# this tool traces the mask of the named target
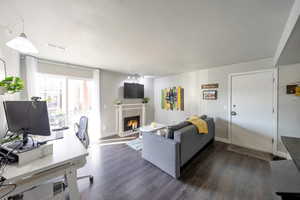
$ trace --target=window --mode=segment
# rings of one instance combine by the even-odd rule
[[[53,128],[68,126],[73,129],[75,123],[78,122],[81,116],[87,116],[89,119],[89,134],[92,142],[97,140],[100,135],[99,118],[99,109],[97,109],[97,98],[94,96],[98,94],[93,91],[97,88],[95,81],[88,79],[83,79],[64,76],[54,75],[42,73],[36,73],[36,79],[39,84],[36,89],[37,91],[37,95],[48,101],[47,102],[49,115],[50,125]]]
[[[29,99],[33,96],[40,96],[43,100],[47,100],[50,124],[51,128],[58,128],[66,126],[69,126],[71,131],[73,131],[75,122],[79,122],[81,116],[85,115],[89,118],[88,129],[91,142],[96,142],[100,137],[100,102],[99,79],[100,71],[97,69],[93,69],[85,67],[75,66],[62,63],[52,62],[47,60],[39,59],[29,56],[22,57],[20,62],[21,68],[21,75],[27,83],[23,94],[25,98]]]
[[[55,128],[66,126],[69,124],[67,120],[67,113],[66,98],[67,100],[66,91],[66,83],[65,78],[61,77],[42,74],[38,74],[37,79],[38,83],[40,83],[37,88],[37,95],[41,97],[43,99],[47,101],[49,118],[50,122],[50,127]]]

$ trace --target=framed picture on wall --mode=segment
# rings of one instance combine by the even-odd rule
[[[201,85],[201,89],[214,89],[219,87],[219,84],[218,83],[215,83],[211,84],[205,84]]]
[[[204,90],[203,93],[203,99],[206,100],[216,100],[217,98],[217,90]]]

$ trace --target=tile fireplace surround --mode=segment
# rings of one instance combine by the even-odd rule
[[[138,131],[136,130],[130,130],[124,131],[124,119],[128,117],[134,117],[139,116],[140,121],[139,124],[141,126],[145,126],[146,116],[146,105],[141,103],[137,103],[139,104],[126,104],[116,105],[116,131],[120,137],[123,137],[138,133]]]

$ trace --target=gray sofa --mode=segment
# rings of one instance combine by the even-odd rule
[[[214,140],[215,132],[215,127],[214,122],[212,118],[205,118],[208,124],[209,134],[199,134],[196,127],[193,125],[188,125],[180,129],[175,131],[172,139],[161,136],[154,133],[144,133],[142,140],[143,142],[142,157],[175,178],[180,178],[180,171],[181,167],[189,161],[194,155],[205,147],[209,142]]]

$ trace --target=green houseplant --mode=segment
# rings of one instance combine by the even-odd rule
[[[122,103],[122,101],[118,99],[117,98],[114,102],[115,105],[121,105]]]
[[[142,103],[146,104],[147,103],[150,101],[150,98],[146,97],[142,99]]]
[[[0,93],[2,94],[7,93],[11,94],[22,91],[24,88],[24,84],[23,80],[19,77],[10,76],[8,77],[7,77],[3,80],[0,83]]]

